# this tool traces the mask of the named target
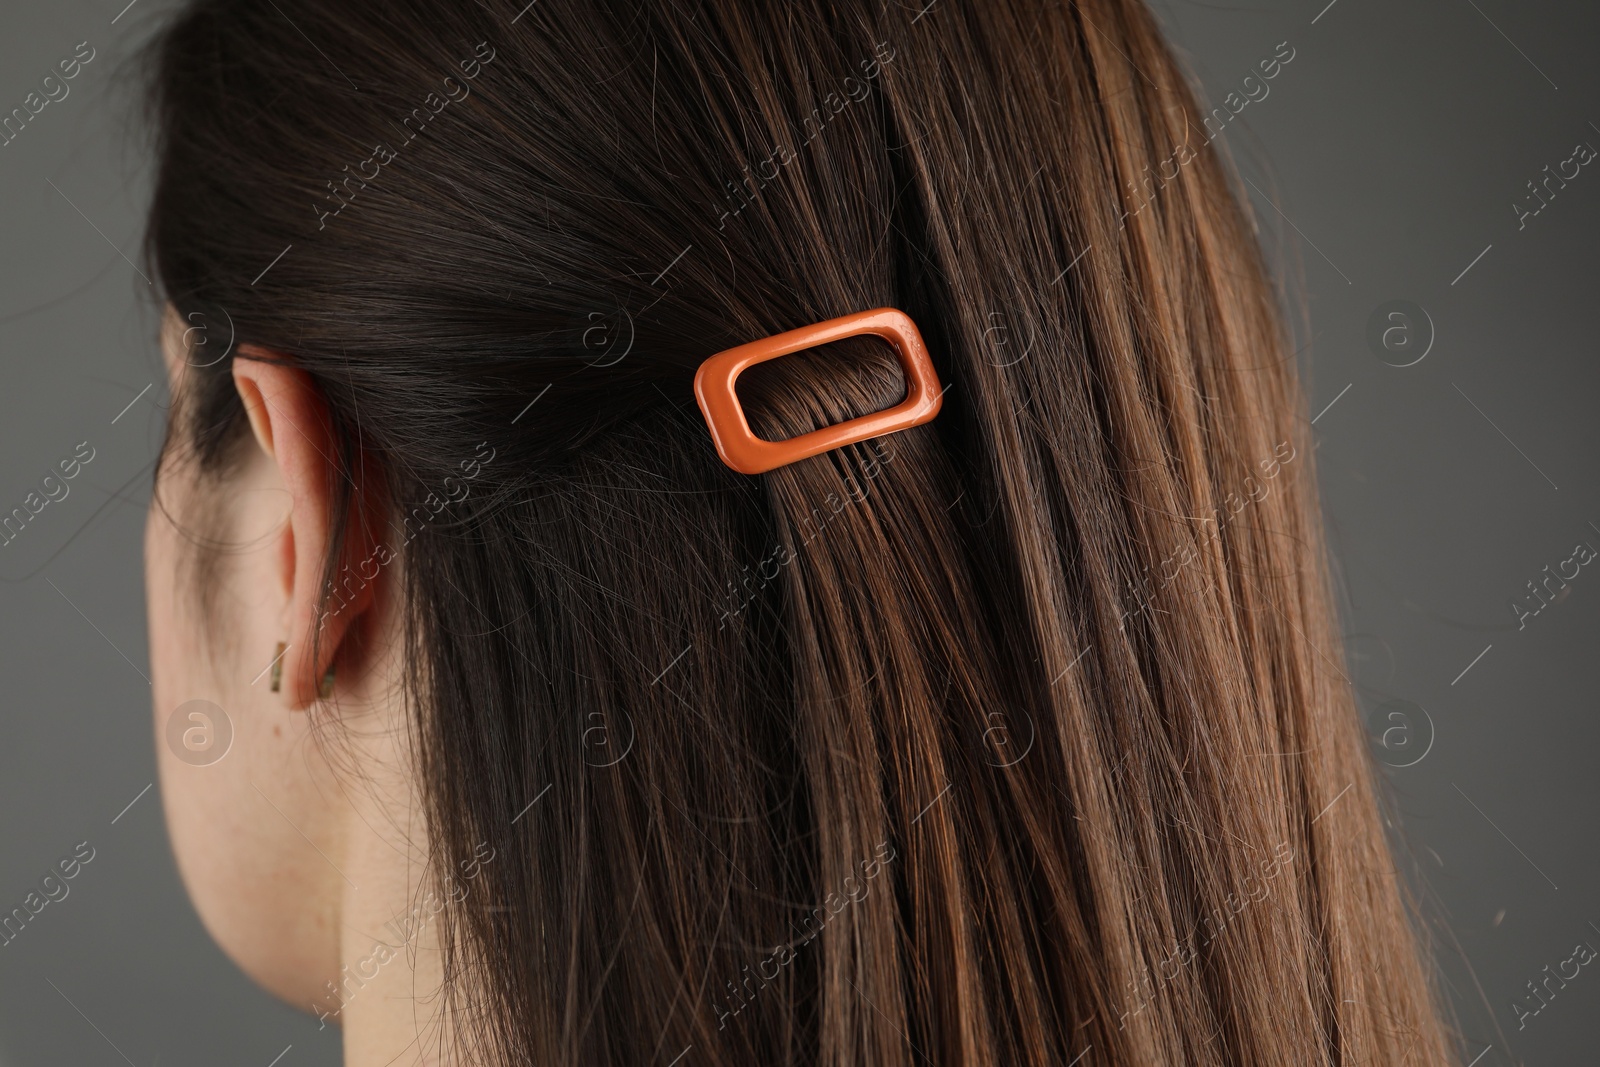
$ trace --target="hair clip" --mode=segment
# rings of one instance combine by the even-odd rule
[[[721,459],[731,468],[745,474],[763,473],[824,452],[928,422],[936,416],[942,404],[942,390],[923,340],[913,320],[894,308],[879,308],[827,320],[724,350],[706,359],[695,376],[694,391]],[[893,407],[775,442],[762,439],[753,434],[734,389],[738,376],[751,366],[849,337],[869,333],[876,334],[893,344],[906,378],[906,398]]]

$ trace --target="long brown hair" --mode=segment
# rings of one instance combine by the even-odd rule
[[[152,55],[160,163],[149,249],[174,306],[286,355],[319,383],[345,445],[339,463],[382,471],[404,583],[415,729],[439,870],[458,870],[484,841],[497,850],[471,899],[445,912],[450,995],[479,1062],[771,1064],[1446,1064],[1452,1057],[1387,846],[1330,604],[1302,399],[1260,254],[1178,65],[1138,1],[592,0],[195,1],[169,26]],[[878,305],[903,308],[921,327],[948,391],[934,423],[748,478],[719,463],[689,389],[698,362],[727,346]],[[900,373],[881,344],[858,342],[764,365],[743,390],[763,434],[781,437],[895,402]],[[244,425],[224,361],[199,370],[172,438],[222,472]],[[354,579],[328,568],[329,611]]]

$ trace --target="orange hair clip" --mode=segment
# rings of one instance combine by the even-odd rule
[[[839,317],[746,343],[710,356],[700,367],[695,378],[695,393],[720,457],[731,468],[745,474],[763,473],[824,452],[928,422],[936,416],[942,404],[942,390],[919,331],[907,314],[892,308],[880,308]],[[775,442],[756,437],[750,428],[735,391],[737,376],[753,365],[849,337],[869,333],[876,334],[893,344],[907,381],[906,398],[893,407]]]

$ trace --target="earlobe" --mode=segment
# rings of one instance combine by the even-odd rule
[[[341,559],[333,561],[333,573],[369,552],[372,523],[364,521],[373,503],[364,498],[366,478],[354,483],[334,458],[342,455],[326,403],[313,378],[279,353],[242,345],[233,366],[234,379],[257,441],[275,467],[292,504],[279,552],[282,588],[287,595],[285,644],[289,647],[280,666],[282,699],[292,710],[303,710],[325,693],[325,683],[340,645],[356,620],[374,602],[370,582],[336,612],[320,613],[340,494],[336,491],[341,484],[355,484],[349,522],[345,524]]]

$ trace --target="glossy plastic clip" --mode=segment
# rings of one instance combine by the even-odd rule
[[[763,473],[824,452],[928,422],[936,416],[942,404],[942,390],[919,331],[909,316],[893,308],[881,308],[847,315],[746,343],[713,355],[700,366],[695,379],[695,393],[719,455],[730,468],[745,474]],[[867,332],[878,335],[893,344],[907,381],[906,398],[893,407],[775,442],[758,438],[751,430],[734,389],[738,376],[750,366]]]

